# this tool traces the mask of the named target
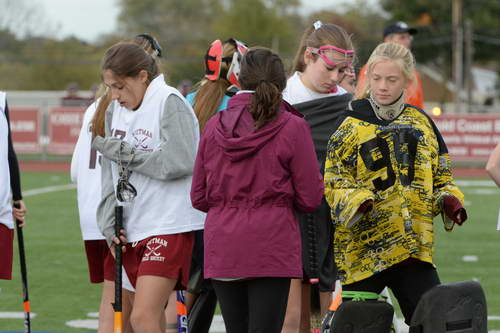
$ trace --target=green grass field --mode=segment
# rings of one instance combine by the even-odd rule
[[[68,320],[87,319],[88,312],[97,312],[100,295],[100,287],[89,283],[85,256],[78,221],[75,189],[54,192],[24,197],[29,211],[28,225],[24,230],[28,264],[29,288],[32,311],[38,315],[32,321],[32,330],[60,332],[88,332],[92,330],[72,328],[66,325]],[[436,261],[442,282],[451,282],[476,278],[480,281],[486,293],[488,304],[488,312],[490,316],[500,316],[500,232],[495,231],[500,203],[500,189],[476,182],[471,186],[461,187],[465,194],[469,218],[466,224],[450,233],[445,233],[439,217],[435,221],[435,229],[437,234]],[[0,312],[22,312],[22,295],[17,253],[15,246],[15,259],[13,281],[0,280]],[[64,173],[22,173],[23,190],[27,190],[70,183],[69,175]],[[4,319],[0,317],[0,331],[23,331],[23,319]],[[489,330],[500,330],[500,320],[489,320]],[[463,256],[477,256],[477,261],[463,262]]]
[[[28,264],[29,290],[31,302],[31,311],[36,313],[37,317],[32,320],[32,330],[85,332],[90,330],[71,328],[65,325],[66,321],[77,319],[85,319],[88,312],[97,312],[100,299],[100,286],[89,284],[84,250],[79,225],[75,190],[67,190],[25,197],[29,215],[24,233]],[[9,311],[22,311],[22,294],[20,274],[17,262],[17,248],[15,248],[15,263],[13,281],[0,280],[0,312]],[[24,191],[43,187],[70,183],[69,174],[63,173],[23,173],[22,182]],[[0,329],[5,330],[22,330],[23,320],[19,319],[0,319]]]

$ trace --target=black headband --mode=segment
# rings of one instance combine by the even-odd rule
[[[157,52],[157,55],[160,59],[162,55],[162,49],[160,45],[156,39],[152,36],[146,33],[144,33],[136,36],[136,38],[140,37],[145,39],[150,43],[153,50]]]

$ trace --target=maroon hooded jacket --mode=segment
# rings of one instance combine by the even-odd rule
[[[193,207],[208,213],[205,223],[204,240],[205,278],[285,277],[302,278],[301,241],[296,211],[312,212],[320,205],[324,189],[309,126],[299,113],[284,101],[275,120],[256,130],[252,116],[247,110],[250,104],[252,93],[240,93],[230,100],[227,110],[217,113],[207,124],[204,130],[196,159],[192,183],[191,196]]]

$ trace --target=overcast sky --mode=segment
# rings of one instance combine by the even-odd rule
[[[112,32],[116,27],[116,20],[119,12],[116,0],[29,0],[38,3],[49,23],[52,28],[51,30],[56,32],[56,37],[63,38],[70,35],[74,35],[84,40],[91,41],[101,34]],[[302,0],[304,11],[308,12],[337,5],[343,2],[343,0]]]
[[[85,40],[91,41],[101,34],[112,32],[116,26],[116,22],[119,11],[116,0],[30,0],[38,3],[51,28],[56,31],[56,37],[63,38],[72,35]]]

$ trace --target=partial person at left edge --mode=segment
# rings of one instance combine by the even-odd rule
[[[25,223],[26,207],[22,198],[20,176],[20,172],[17,157],[13,147],[12,138],[10,129],[9,112],[6,99],[6,94],[0,91],[0,185],[0,218],[0,279],[12,280],[12,274],[13,253],[14,223],[16,220],[20,222],[19,226],[23,227]],[[14,207],[15,204],[18,208]]]

